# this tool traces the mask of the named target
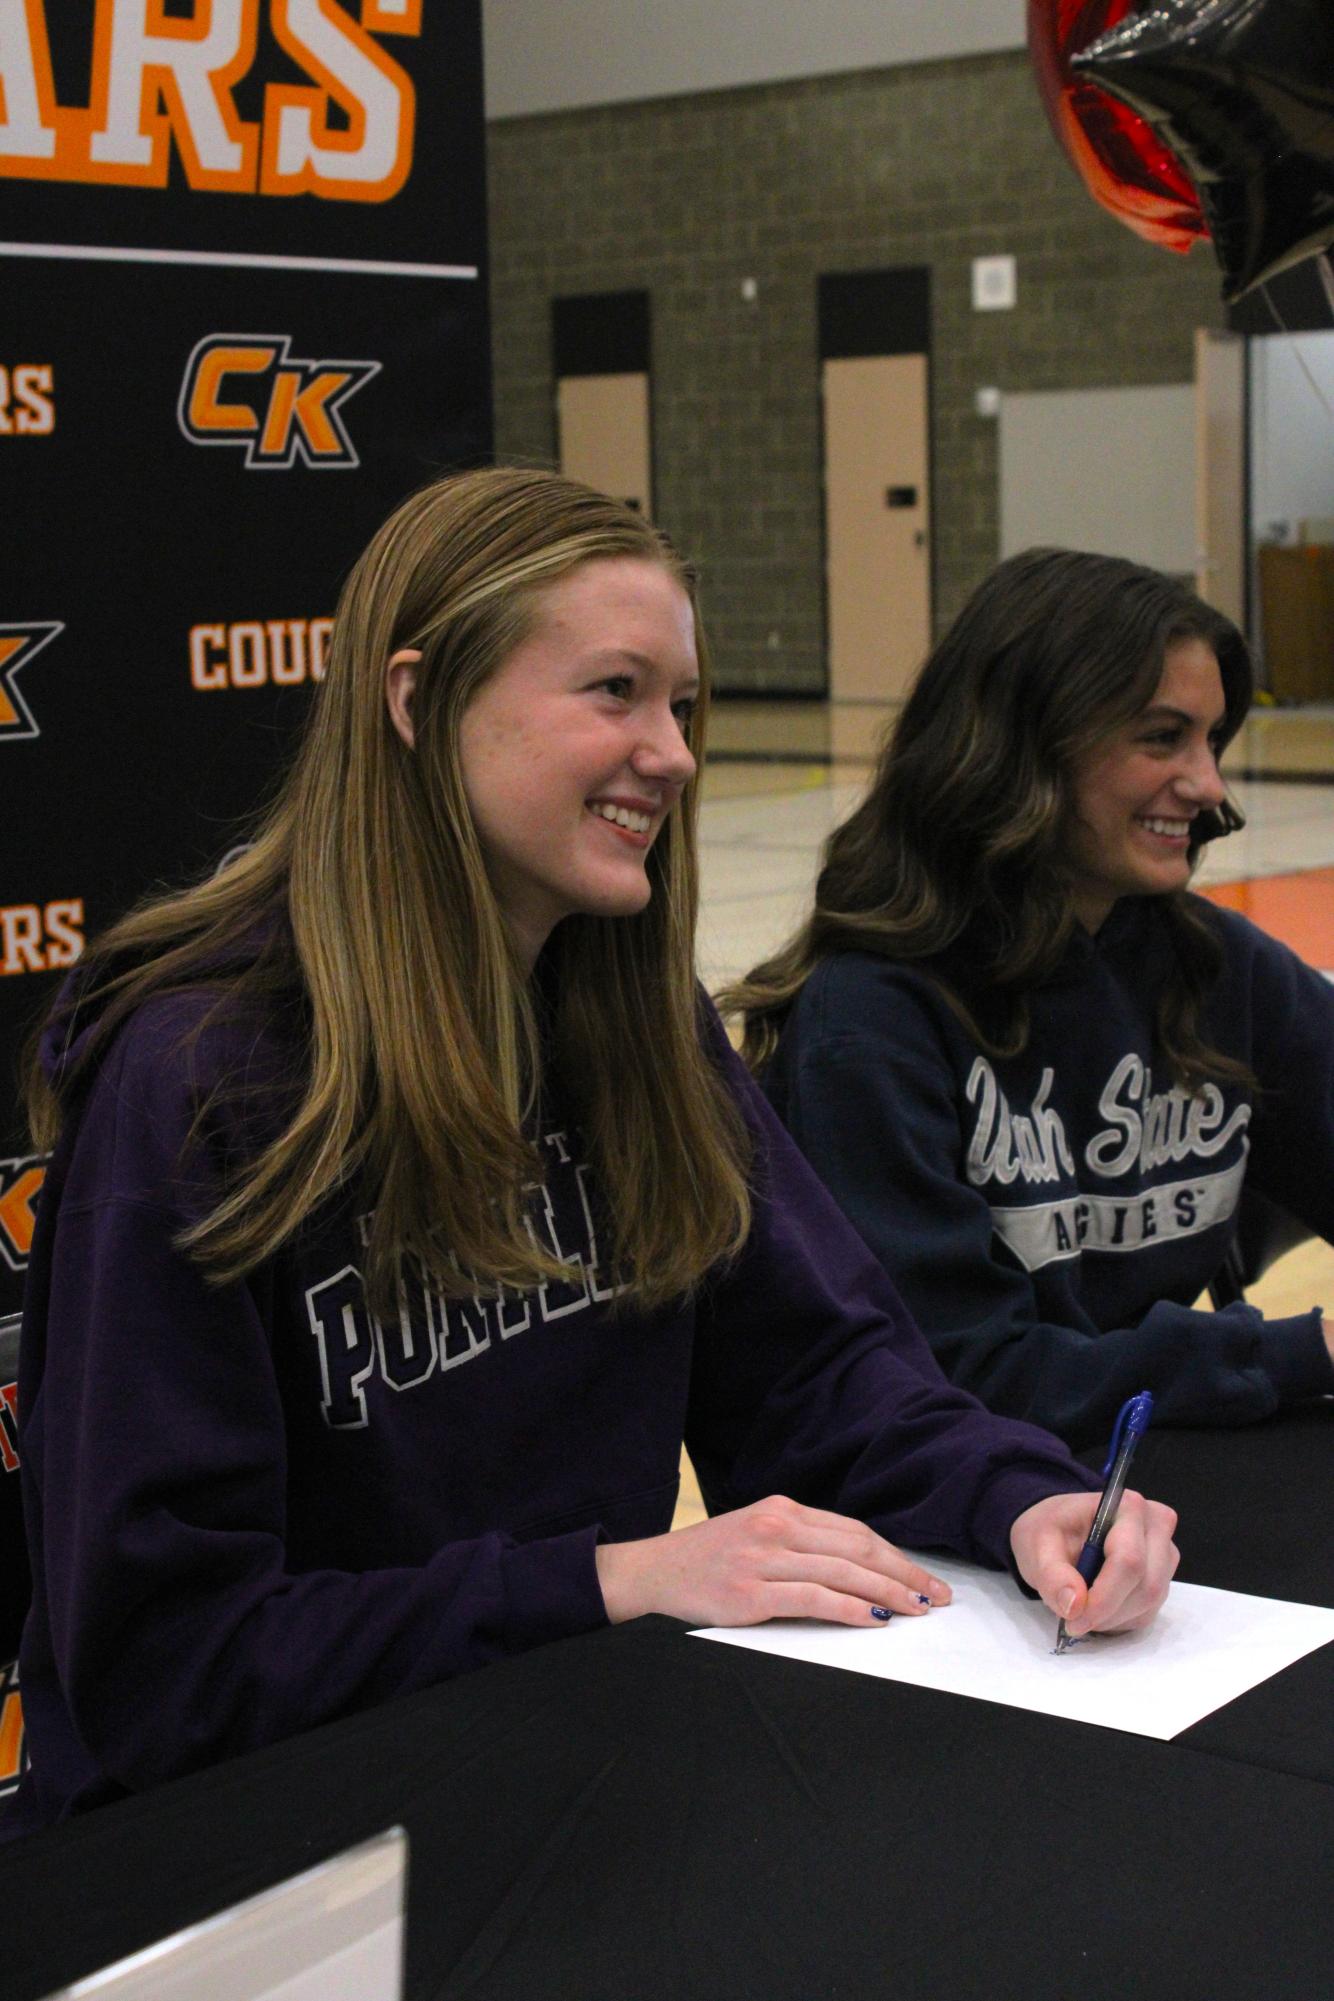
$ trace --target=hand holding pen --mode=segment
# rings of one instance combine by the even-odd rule
[[[1017,1572],[1065,1627],[1067,1644],[1094,1630],[1109,1632],[1133,1630],[1148,1625],[1164,1601],[1179,1559],[1172,1539],[1177,1517],[1172,1509],[1125,1488],[1124,1476],[1118,1484],[1115,1509],[1107,1511],[1098,1534],[1096,1562],[1090,1549],[1096,1517],[1105,1506],[1117,1457],[1124,1442],[1123,1421],[1119,1419],[1100,1496],[1082,1490],[1057,1495],[1026,1510],[1012,1525],[1010,1543]]]
[[[1152,1418],[1153,1400],[1151,1392],[1145,1391],[1129,1399],[1119,1412],[1103,1474],[1104,1487],[1091,1525],[1075,1567],[1088,1586],[1092,1587],[1103,1565],[1105,1539],[1115,1523],[1125,1491],[1131,1463],[1137,1447]],[[1074,1642],[1067,1630],[1066,1619],[1062,1616],[1058,1625],[1055,1653],[1061,1656]]]

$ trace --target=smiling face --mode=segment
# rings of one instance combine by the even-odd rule
[[[1071,836],[1073,899],[1077,916],[1090,933],[1097,930],[1120,895],[1164,893],[1184,888],[1189,881],[1194,822],[1201,811],[1216,807],[1226,795],[1217,764],[1224,736],[1226,712],[1218,659],[1206,641],[1190,637],[1168,647],[1159,685],[1147,708],[1095,748],[1076,775],[1073,829]]]
[[[555,925],[571,913],[628,916],[645,907],[651,894],[646,857],[696,765],[686,741],[699,682],[693,610],[685,590],[666,567],[652,560],[629,556],[597,559],[584,564],[542,593],[535,628],[481,687],[464,712],[458,736],[462,780],[496,896],[525,963],[531,967]]]

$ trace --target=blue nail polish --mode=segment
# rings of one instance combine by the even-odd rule
[[[874,1605],[871,1609],[872,1618],[882,1622],[888,1622],[893,1616],[889,1609]]]
[[[917,1596],[917,1602],[924,1606],[928,1606],[932,1603],[928,1595],[919,1593]]]

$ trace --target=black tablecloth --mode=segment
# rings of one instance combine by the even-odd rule
[[[1334,1399],[1303,1413],[1229,1434],[1206,1430],[1149,1432],[1135,1462],[1134,1482],[1141,1490],[1178,1508],[1182,1580],[1334,1608]],[[1334,1649],[1326,1648],[1260,1685],[1180,1736],[1174,1741],[1271,1769],[1334,1783]],[[1322,1986],[1334,1996],[1334,1961]],[[1334,1899],[1334,1855],[1326,1895]]]
[[[3,2001],[26,2001],[399,1821],[411,1841],[407,1989],[411,2001],[824,2001],[983,2001],[1233,2001],[1325,1995],[1334,1985],[1334,1646],[1310,1657],[1169,1744],[697,1641],[671,1621],[652,1619],[546,1649],[101,1812],[0,1853],[9,1952],[0,1976]],[[1137,1484],[1183,1508],[1183,1576],[1333,1605],[1334,1409],[1241,1433],[1158,1434],[1137,1469]]]

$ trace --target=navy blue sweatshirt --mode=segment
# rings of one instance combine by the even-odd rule
[[[1192,899],[1219,936],[1226,962],[1203,1023],[1211,1045],[1251,1067],[1261,1091],[1211,1083],[1193,1100],[1154,1071],[1154,1007],[1169,970],[1171,945],[1154,898],[1121,900],[1094,938],[1080,931],[1058,975],[1031,996],[1031,1035],[1021,1056],[994,1061],[981,1053],[927,970],[863,953],[831,955],[809,978],[790,1014],[765,1088],[791,1133],[902,1293],[948,1374],[998,1411],[1046,1425],[1079,1447],[1102,1442],[1124,1397],[1151,1387],[1161,1419],[1190,1424],[1241,1424],[1334,1388],[1319,1310],[1272,1322],[1244,1302],[1214,1313],[1191,1308],[1222,1262],[1243,1178],[1334,1241],[1334,989],[1286,948],[1240,917]]]
[[[362,1293],[365,1202],[337,1202],[247,1281],[214,1288],[173,1240],[214,1205],[230,1168],[264,1136],[254,1107],[278,1104],[299,1060],[267,1034],[204,1019],[207,997],[184,994],[147,1003],[117,1037],[56,1150],[41,1202],[25,1307],[20,1391],[22,1475],[35,1590],[20,1657],[31,1766],[10,1815],[10,1832],[62,1816],[606,1620],[593,1557],[598,1541],[665,1533],[673,1517],[682,1435],[715,1510],[780,1492],[865,1519],[894,1540],[1005,1565],[1013,1519],[1041,1497],[1093,1484],[1051,1437],[995,1418],[945,1380],[888,1281],[772,1117],[712,1021],[709,1029],[757,1140],[755,1223],[744,1254],[687,1301],[652,1316],[610,1313],[611,1285],[597,1236],[598,1204],[574,1127],[551,1114],[539,1132],[547,1182],[535,1195],[534,1223],[571,1275],[532,1294],[445,1301],[417,1284],[394,1325],[375,1320]],[[197,1142],[185,1144],[199,1105],[212,1098]]]

